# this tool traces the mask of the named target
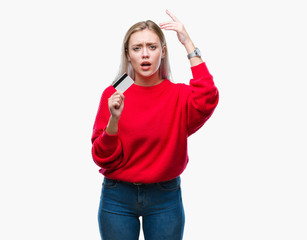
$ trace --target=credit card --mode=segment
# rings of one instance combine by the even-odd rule
[[[125,73],[112,85],[116,90],[119,90],[123,93],[134,83],[133,79],[131,79],[129,75],[126,73]]]

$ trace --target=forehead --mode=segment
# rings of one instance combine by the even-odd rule
[[[143,30],[141,30],[134,33],[130,36],[129,45],[131,45],[143,43],[149,42],[154,43],[159,43],[160,41],[159,37],[158,36],[153,30],[145,29]]]

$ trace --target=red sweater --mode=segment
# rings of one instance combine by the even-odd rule
[[[191,68],[193,77],[190,81],[190,85],[173,83],[166,79],[161,83],[157,85],[149,87],[138,86],[134,84],[124,93],[125,96],[124,107],[118,126],[119,130],[117,135],[109,135],[104,131],[108,123],[110,115],[108,107],[108,99],[116,90],[111,86],[105,89],[102,95],[98,111],[93,129],[92,142],[92,155],[95,162],[101,168],[100,171],[103,175],[109,178],[128,182],[147,183],[152,183],[170,180],[180,175],[184,170],[188,162],[187,145],[187,138],[201,127],[209,118],[212,114],[218,102],[218,91],[214,84],[213,79],[208,70],[204,62]]]

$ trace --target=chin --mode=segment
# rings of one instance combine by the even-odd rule
[[[157,74],[158,74],[158,70],[154,71],[149,71],[151,70],[147,71],[144,71],[142,70],[138,72],[138,75],[143,76],[141,77],[147,78],[151,77]]]
[[[142,73],[139,75],[145,78],[148,78],[153,76],[155,74],[153,73]]]

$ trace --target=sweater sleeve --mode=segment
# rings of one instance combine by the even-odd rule
[[[207,67],[205,63],[202,63],[191,68],[193,77],[190,81],[190,85],[188,98],[187,103],[187,108],[188,124],[187,122],[188,130],[188,134],[189,136],[195,132],[201,127],[203,126],[205,122],[209,119],[212,114],[218,103],[219,98],[219,94],[217,89],[213,81],[213,77],[209,72]]]
[[[92,138],[91,137],[92,145],[92,156],[95,163],[100,167],[104,169],[116,169],[120,165],[122,157],[122,145],[120,139],[119,134],[115,135],[108,135],[105,131],[107,125],[110,117],[110,113],[108,107],[108,99],[115,90],[109,86],[103,93],[100,101],[98,110],[94,124]]]

